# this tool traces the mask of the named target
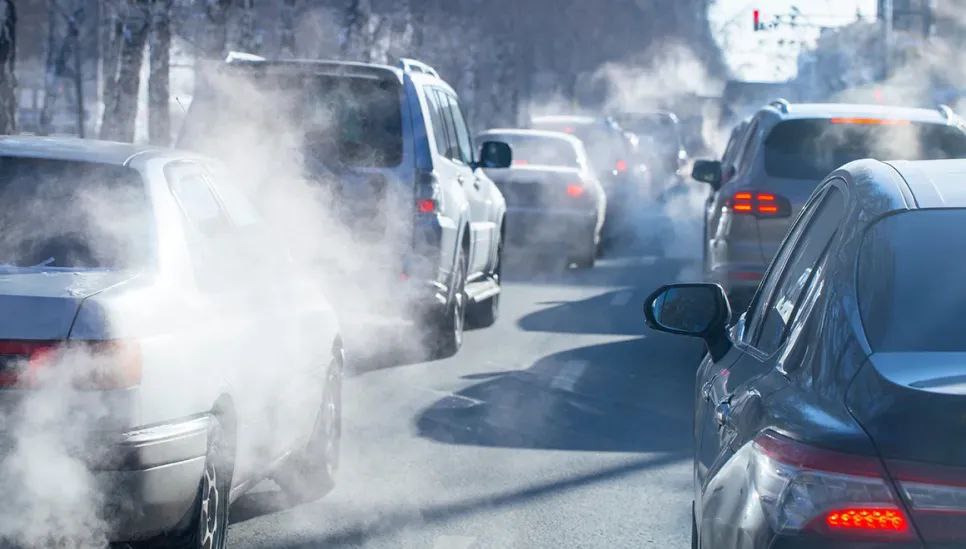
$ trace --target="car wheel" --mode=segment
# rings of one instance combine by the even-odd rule
[[[596,238],[591,237],[590,242],[585,249],[572,259],[572,262],[579,268],[586,269],[594,267],[596,260],[598,246],[596,242]]]
[[[290,499],[299,503],[316,500],[324,496],[334,488],[340,453],[342,418],[341,396],[342,388],[342,366],[338,361],[334,361],[329,368],[324,392],[311,437],[305,448],[292,457],[274,477],[275,481]]]
[[[455,270],[453,274],[453,288],[451,296],[442,316],[429,322],[429,347],[433,358],[444,358],[454,355],[462,345],[467,301],[465,290],[466,274],[466,255],[461,249],[457,258]]]
[[[168,547],[183,549],[222,549],[226,546],[229,511],[229,497],[231,470],[225,448],[223,434],[220,423],[214,417],[209,432],[209,440],[204,469],[195,501],[191,509],[182,521],[182,525],[173,532],[143,543],[129,545],[140,549]]]
[[[469,305],[467,309],[467,324],[473,327],[482,328],[489,327],[495,323],[499,315],[500,296],[502,292],[502,287],[501,292],[483,301]],[[496,265],[493,271],[492,275],[498,286],[501,284],[501,275],[503,252],[503,244],[501,239],[497,250]]]

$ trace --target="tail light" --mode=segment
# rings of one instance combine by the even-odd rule
[[[622,173],[626,172],[628,168],[628,164],[626,160],[620,159],[615,162],[615,171],[618,173]]]
[[[0,388],[35,389],[48,384],[55,384],[66,381],[75,388],[81,390],[104,390],[130,388],[139,384],[142,376],[142,359],[139,345],[135,341],[123,340],[105,340],[101,341],[70,341],[64,342],[42,341],[0,341]]]
[[[893,461],[887,461],[887,466],[898,484],[900,492],[909,506],[912,517],[925,542],[930,543],[945,543],[954,542],[963,543],[966,539],[966,469],[962,468]]]
[[[776,218],[789,217],[791,213],[791,205],[787,199],[774,193],[753,191],[738,191],[727,201],[727,205],[735,214],[744,215],[753,215],[759,217],[772,217]]]
[[[415,210],[417,214],[432,214],[438,212],[440,208],[441,193],[436,175],[431,172],[417,171],[415,190]]]
[[[567,195],[574,198],[578,198],[584,195],[586,191],[584,186],[579,183],[569,183],[566,188]]]
[[[766,430],[749,445],[752,455],[751,479],[770,524],[775,532],[790,534],[805,532],[832,537],[868,537],[887,540],[909,540],[914,538],[912,527],[877,458],[840,453],[807,445]]]

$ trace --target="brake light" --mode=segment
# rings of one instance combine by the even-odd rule
[[[927,543],[944,543],[955,542],[962,543],[966,538],[966,469],[955,467],[894,461],[887,461],[887,466],[899,485],[900,492],[909,506],[914,522]]]
[[[51,383],[55,383],[65,380],[77,390],[104,390],[130,388],[139,384],[142,376],[142,359],[139,345],[135,341],[121,340],[102,340],[98,341],[37,342],[31,341],[0,341],[0,388],[35,389]]]
[[[529,161],[524,159],[513,159],[512,161],[512,165],[520,166],[524,166],[529,164]]]
[[[567,194],[571,197],[576,198],[582,196],[585,192],[585,188],[580,184],[575,183],[567,184],[566,190]]]
[[[899,511],[889,508],[849,508],[828,512],[825,517],[825,524],[832,530],[875,531],[887,531],[904,532],[908,530],[908,524],[904,515]]]
[[[436,199],[423,198],[425,199],[418,199],[416,208],[418,212],[424,214],[436,213],[438,205]]]
[[[628,167],[627,161],[622,159],[616,161],[615,165],[615,169],[618,173],[622,173],[627,171]]]
[[[727,205],[737,214],[742,214],[755,215],[759,217],[789,217],[791,210],[790,203],[787,199],[773,193],[752,191],[739,191],[734,194],[731,199],[727,201]]]
[[[853,117],[839,117],[830,119],[832,124],[866,125],[887,125],[891,126],[900,125],[909,125],[911,121],[902,119],[885,119],[875,118]]]
[[[573,127],[569,127],[569,126],[563,128],[563,132],[569,134],[574,134],[575,132],[575,128]]]
[[[895,540],[907,540],[913,537],[909,522],[878,459],[873,457],[845,454],[808,445],[766,430],[741,450],[751,452],[751,482],[771,526],[776,532],[793,534],[807,531],[828,537],[874,537]]]

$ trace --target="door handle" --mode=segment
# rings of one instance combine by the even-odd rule
[[[465,183],[465,178],[463,175],[459,175],[457,178],[457,182],[462,185],[463,184]]]
[[[732,414],[732,407],[728,401],[723,401],[716,406],[714,413],[715,419],[719,426],[723,427],[731,424]]]
[[[478,178],[474,178],[473,183],[474,188],[478,190],[480,189],[480,181]]]

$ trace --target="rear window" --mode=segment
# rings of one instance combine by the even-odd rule
[[[238,152],[222,148],[253,146],[261,147],[294,141],[296,146],[303,147],[307,156],[330,167],[393,167],[400,164],[403,150],[400,84],[396,80],[372,78],[307,74],[231,74],[218,78],[192,102],[182,135],[181,146],[203,151],[224,157]]]
[[[875,351],[884,352],[910,351],[966,351],[966,332],[963,328],[963,319],[966,314],[966,293],[963,283],[966,278],[966,210],[918,210],[885,218],[874,225],[864,239],[860,256],[858,279],[859,302],[863,321],[870,344]]]
[[[0,272],[28,268],[45,270],[68,269],[116,269],[145,265],[152,249],[153,221],[143,182],[137,171],[125,167],[90,163],[14,157],[0,157],[0,202],[4,205],[0,212]]]
[[[577,168],[581,167],[577,151],[572,144],[562,139],[521,135],[498,135],[488,134],[480,137],[479,142],[491,140],[503,141],[509,144],[512,150],[513,164],[518,166],[529,165],[558,166]]]
[[[837,123],[832,120],[791,120],[780,123],[773,128],[764,143],[765,171],[773,177],[820,180],[840,166],[852,161],[865,158],[885,160],[918,160],[959,158],[966,157],[966,134],[954,127],[940,124],[910,122],[902,120],[881,124],[870,118],[863,123],[847,122]]]

